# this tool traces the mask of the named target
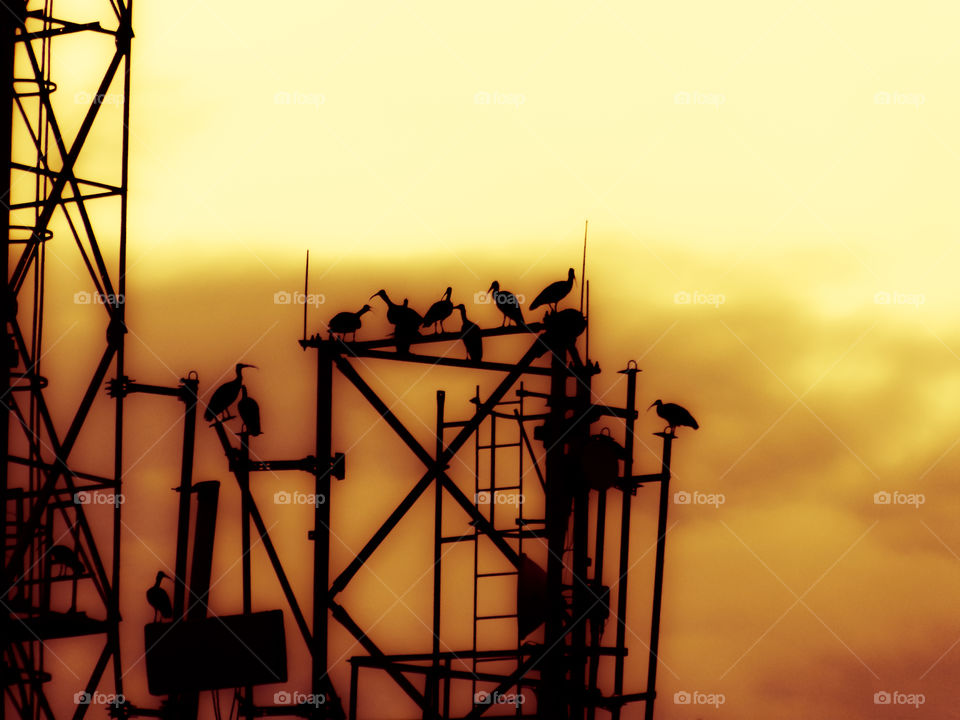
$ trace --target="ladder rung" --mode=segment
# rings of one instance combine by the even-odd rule
[[[520,447],[521,443],[519,442],[512,443],[508,443],[491,445],[479,445],[477,449],[484,450],[505,448]]]
[[[503,614],[501,615],[496,615],[476,616],[476,620],[486,620],[509,619],[515,619],[518,617],[517,614]]]
[[[519,574],[518,571],[514,570],[514,571],[495,572],[485,573],[477,573],[476,577],[481,578],[486,577],[509,576],[515,576]]]
[[[498,487],[484,488],[478,488],[477,492],[498,492],[510,490],[518,490],[522,489],[521,486],[496,486]]]

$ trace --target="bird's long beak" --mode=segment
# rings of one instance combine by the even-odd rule
[[[245,368],[249,368],[258,369],[256,365],[240,363],[240,366]]]
[[[494,285],[491,285],[488,289],[487,291],[488,293],[494,290]]]
[[[651,409],[656,406],[656,404],[658,403],[654,402],[647,408],[647,410],[648,412],[650,408]]]

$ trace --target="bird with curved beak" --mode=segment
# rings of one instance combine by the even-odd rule
[[[205,421],[213,421],[217,419],[221,421],[228,420],[229,416],[225,416],[229,408],[240,394],[240,390],[242,383],[242,369],[247,368],[256,368],[255,364],[236,363],[235,368],[235,378],[220,385],[213,393],[207,405],[204,415]]]
[[[690,427],[695,430],[700,427],[690,412],[681,406],[673,403],[664,403],[659,399],[649,406],[647,410],[656,407],[658,416],[666,421],[668,424],[664,431],[674,435],[676,427],[685,426]]]
[[[154,585],[149,588],[146,593],[146,597],[149,604],[154,608],[155,612],[153,621],[157,622],[158,616],[164,618],[171,619],[173,615],[173,611],[170,598],[166,591],[161,586],[162,579],[173,579],[161,571],[157,573]]]
[[[451,300],[452,288],[448,286],[440,300],[433,303],[427,311],[422,320],[421,326],[425,328],[433,325],[435,333],[444,331],[443,325],[443,321],[450,317],[453,311],[454,306]]]
[[[555,313],[557,309],[556,305],[569,294],[573,286],[575,278],[575,273],[573,268],[569,268],[567,279],[551,283],[541,291],[528,308],[532,311],[543,305],[548,305]]]
[[[402,353],[408,353],[412,342],[420,335],[419,329],[423,319],[417,311],[410,307],[406,299],[401,306],[392,302],[385,290],[382,289],[370,297],[380,297],[388,305],[387,319],[394,327],[394,335],[398,351]]]
[[[501,326],[505,324],[508,319],[513,321],[518,326],[524,326],[525,324],[522,312],[517,298],[512,292],[501,290],[499,282],[494,280],[487,292],[491,295],[493,302],[504,316]]]

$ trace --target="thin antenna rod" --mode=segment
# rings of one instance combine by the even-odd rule
[[[586,280],[585,279],[586,256],[587,246],[587,236],[588,220],[585,220],[584,240],[581,279],[580,304],[580,312],[583,313],[584,307],[584,289]]]
[[[586,296],[586,314],[585,316],[587,320],[585,334],[585,358],[588,364],[590,359],[589,350],[589,304],[590,300],[589,291],[589,281],[584,281]]]
[[[303,313],[303,340],[307,340],[307,331],[308,289],[309,267],[309,248],[306,252],[305,277],[304,284]]]

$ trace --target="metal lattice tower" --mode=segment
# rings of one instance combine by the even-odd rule
[[[94,692],[111,664],[115,693],[122,693],[118,640],[123,397],[108,398],[103,390],[106,379],[123,376],[128,135],[130,78],[131,0],[88,2],[82,17],[60,17],[51,0],[30,11],[23,0],[12,0],[0,12],[0,51],[4,93],[0,139],[5,166],[2,176],[5,293],[1,296],[5,327],[0,387],[3,398],[0,434],[3,559],[2,596],[4,623],[2,637],[4,699],[0,708],[24,718],[54,717],[45,687],[63,667],[47,661],[44,640],[96,635],[103,638],[102,650],[87,672],[85,685],[71,690]],[[46,312],[82,314],[96,330],[88,344],[103,347],[94,366],[84,369],[79,358],[72,374],[86,379],[79,402],[65,410],[62,378],[44,375],[43,358],[52,342],[43,336]],[[51,242],[61,250],[75,245],[86,274],[67,296],[84,307],[62,307],[61,292],[48,293],[46,260]],[[102,66],[87,77],[81,91],[66,97],[59,90],[72,55],[60,51],[63,43],[92,50],[85,58],[103,57]],[[71,608],[64,610],[60,598],[65,582],[72,584]],[[77,591],[96,602],[84,602],[84,611],[77,610]],[[91,151],[91,137],[112,139]],[[78,704],[73,716],[80,719],[90,705]],[[95,406],[101,418],[95,426],[89,420]],[[82,455],[83,468],[72,459]]]

